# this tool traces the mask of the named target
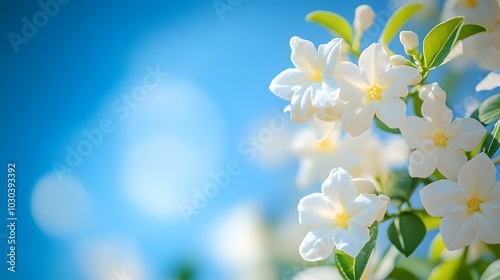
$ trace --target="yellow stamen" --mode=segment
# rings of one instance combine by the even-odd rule
[[[317,141],[317,149],[321,151],[334,151],[336,147],[329,139],[325,139]]]
[[[380,87],[376,86],[374,86],[366,91],[370,99],[373,100],[380,100],[381,98],[381,92],[383,91]]]
[[[336,217],[337,223],[342,227],[347,229],[348,225],[348,218],[345,213],[346,212],[342,212],[336,215]]]
[[[315,72],[312,78],[315,82],[320,83],[322,82],[322,73],[318,72]]]
[[[446,147],[447,142],[448,138],[442,131],[436,132],[433,136],[434,143],[439,146]]]
[[[464,0],[466,6],[470,8],[474,8],[477,7],[477,0]]]
[[[466,204],[468,208],[469,213],[473,213],[479,211],[481,211],[480,207],[481,201],[474,197],[470,199]]]

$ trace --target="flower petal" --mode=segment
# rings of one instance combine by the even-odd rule
[[[452,122],[450,126],[446,132],[448,138],[448,142],[458,148],[466,151],[470,151],[474,149],[480,142],[487,131],[483,125],[476,120],[471,118],[457,118]]]
[[[310,41],[302,39],[296,36],[293,36],[290,41],[290,46],[292,51],[291,54],[291,60],[296,68],[306,73],[313,74],[316,69],[316,49],[314,45]]]
[[[381,45],[377,43],[373,43],[362,52],[359,59],[359,65],[361,69],[365,72],[368,78],[370,85],[377,85],[379,80],[381,79],[391,66],[390,59],[385,50]]]
[[[431,93],[423,102],[421,109],[422,114],[427,124],[433,129],[443,129],[445,132],[450,125],[452,117],[452,111],[447,107],[445,103],[436,97]]]
[[[500,217],[500,204],[496,203],[484,202],[480,205],[481,212],[484,216],[486,220],[488,220],[491,225],[494,229],[494,230],[500,238],[500,219],[497,218]]]
[[[465,211],[456,212],[443,218],[439,228],[445,245],[447,249],[451,251],[463,248],[466,246],[471,244],[475,237],[476,233],[474,227],[473,219],[466,209]]]
[[[324,259],[331,255],[335,247],[334,243],[332,238],[335,233],[331,227],[325,226],[311,231],[307,234],[302,242],[299,247],[299,251],[302,258],[307,261],[316,261]]]
[[[341,250],[350,256],[354,258],[356,257],[364,246],[370,239],[369,234],[369,229],[362,225],[355,223],[349,222],[348,229],[342,227],[338,227],[334,232],[336,233],[333,236],[333,241],[337,249]]]
[[[344,211],[344,209],[349,207],[353,202],[357,196],[356,190],[352,181],[352,178],[346,170],[340,167],[332,170],[327,178],[322,185],[322,191],[325,196],[329,199],[335,208],[342,207],[340,210]]]
[[[419,192],[423,207],[431,216],[440,217],[467,210],[466,204],[468,198],[469,198],[463,189],[455,182],[448,180],[439,180],[428,185],[423,188]]]
[[[340,90],[340,96],[342,100],[346,101],[346,102],[355,97],[362,96],[366,96],[366,92],[365,90],[371,87],[366,76],[359,67],[354,64],[350,62],[340,62],[335,71],[335,76],[339,81],[341,85]]]
[[[431,138],[431,133],[428,129],[423,118],[419,118],[414,116],[407,117],[404,125],[400,129],[403,137],[408,146],[413,149],[422,147],[422,145],[427,139]],[[434,145],[431,146],[434,147]]]
[[[407,86],[412,84],[412,82],[416,77],[420,75],[417,69],[409,66],[402,65],[400,66],[392,66],[388,68],[386,72],[381,75],[377,85],[382,88],[385,88],[384,92],[386,91],[390,91],[390,94],[394,96],[401,97],[406,96],[408,92]]]
[[[312,81],[309,75],[297,69],[290,68],[283,71],[274,78],[271,82],[269,87],[270,91],[279,97],[286,100],[290,100],[296,91],[303,87],[307,87]]]
[[[480,197],[482,193],[486,191],[495,184],[496,176],[496,170],[495,166],[489,157],[484,153],[480,153],[472,159],[463,165],[460,170],[458,178],[458,182],[463,189],[471,196]]]
[[[323,69],[323,76],[329,75],[329,76],[333,75],[335,68],[340,61],[341,53],[341,47],[342,39],[336,38],[331,40],[327,45],[323,44],[319,46],[318,51],[317,65],[318,69]]]
[[[338,86],[336,87],[321,86],[323,85],[318,83],[313,83],[310,88],[312,95],[312,102],[313,106],[318,107],[330,107],[336,105],[337,101],[339,97],[340,90]],[[333,83],[333,80],[328,82]]]
[[[476,195],[477,198],[485,203],[498,206],[500,209],[500,181],[496,181],[491,187]]]
[[[349,216],[349,222],[353,222],[362,225],[366,227],[370,227],[377,218],[381,208],[386,208],[386,202],[378,197],[374,194],[360,194],[346,211],[347,216]]]
[[[437,146],[436,148],[438,151],[438,155],[437,170],[442,173],[445,177],[451,180],[456,181],[458,180],[458,175],[461,167],[466,163],[468,159],[464,152],[448,144],[446,147]]]
[[[411,177],[427,178],[436,170],[438,159],[438,154],[437,149],[433,149],[429,150],[424,150],[418,149],[414,151],[410,154],[409,161],[409,173]]]
[[[290,117],[293,122],[300,123],[304,123],[309,121],[311,117],[314,113],[314,108],[312,104],[311,95],[311,90],[308,88],[303,88],[294,94],[291,100],[290,107]]]
[[[371,127],[375,113],[373,106],[369,104],[365,104],[363,97],[355,97],[346,103],[343,113],[341,117],[341,122],[343,129],[349,133],[353,137],[359,136],[361,134],[366,131]]]
[[[390,128],[398,128],[402,126],[406,117],[406,106],[405,102],[401,99],[396,97],[384,97],[384,95],[380,101],[376,100],[372,101],[373,106],[376,114],[378,118]]]
[[[480,239],[489,244],[496,244],[500,243],[500,230],[498,227],[498,222],[495,222],[495,219],[498,219],[498,216],[494,217],[486,217],[483,213],[479,212],[475,212],[473,215],[474,225],[476,231]],[[499,215],[499,212],[495,213]]]
[[[371,194],[375,192],[375,188],[374,183],[366,179],[360,178],[355,178],[357,179],[353,179],[353,182],[355,187],[358,194],[366,193]]]
[[[331,208],[329,200],[321,193],[314,193],[309,195],[308,195],[301,199],[297,207],[299,215],[299,223],[303,225],[331,224],[334,217],[334,213]]]

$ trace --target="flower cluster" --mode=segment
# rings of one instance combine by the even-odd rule
[[[291,120],[297,123],[312,123],[312,126],[298,132],[292,142],[292,150],[300,160],[300,168],[296,182],[301,187],[310,186],[322,180],[321,193],[313,193],[302,198],[298,204],[299,222],[310,229],[299,248],[300,255],[306,261],[316,261],[328,258],[334,252],[338,271],[344,279],[359,279],[359,266],[364,269],[374,247],[378,230],[378,223],[391,222],[388,231],[389,240],[403,255],[410,256],[423,239],[427,231],[432,229],[428,221],[433,219],[439,221],[439,239],[449,251],[470,246],[476,239],[488,244],[500,244],[500,182],[496,182],[496,165],[500,162],[498,158],[492,159],[500,146],[500,94],[487,99],[470,117],[457,117],[447,103],[449,98],[438,82],[429,83],[433,70],[465,54],[480,52],[488,61],[476,57],[479,67],[488,70],[500,69],[500,0],[473,1],[447,0],[442,15],[444,21],[435,26],[421,41],[416,32],[402,30],[398,36],[405,53],[396,55],[389,47],[389,43],[407,19],[421,8],[420,3],[401,7],[388,22],[378,41],[361,49],[361,37],[375,21],[375,13],[367,4],[356,8],[353,28],[339,15],[323,11],[312,12],[307,18],[326,27],[339,36],[316,49],[312,42],[296,37],[290,39],[292,67],[282,71],[270,83],[270,92],[289,102],[284,111],[290,113]],[[477,90],[489,90],[500,86],[500,70],[495,70],[479,86]],[[378,137],[385,132],[393,136]]]

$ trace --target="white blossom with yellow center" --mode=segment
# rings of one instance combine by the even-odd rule
[[[420,195],[424,208],[430,215],[443,218],[440,225],[440,232],[447,250],[456,250],[470,245],[476,236],[485,243],[494,244],[500,243],[500,198],[500,182],[496,182],[496,167],[485,153],[481,153],[461,167],[458,178],[458,183],[448,180],[442,180],[431,183],[420,191]]]
[[[279,97],[286,100],[290,100],[290,104],[284,111],[290,111],[290,116],[293,121],[299,123],[307,122],[315,116],[326,121],[331,121],[338,117],[341,113],[343,104],[339,101],[337,102],[339,91],[339,86],[338,82],[334,76],[334,70],[341,58],[341,48],[342,40],[337,38],[332,40],[327,44],[321,44],[316,52],[315,46],[311,42],[295,36],[290,39],[290,46],[292,51],[291,56],[291,60],[295,67],[284,70],[273,79],[269,87],[270,91]]]
[[[335,73],[340,83],[340,99],[346,102],[341,118],[342,127],[353,137],[358,136],[369,129],[375,115],[390,128],[398,128],[403,124],[406,114],[406,104],[401,98],[408,94],[408,86],[420,76],[418,70],[412,67],[404,65],[393,66],[388,55],[384,49],[380,44],[374,43],[362,52],[359,59],[359,67],[351,62],[340,62]]]
[[[401,128],[401,132],[405,141],[410,148],[415,150],[410,154],[409,163],[409,172],[412,177],[416,177],[425,178],[431,175],[436,169],[449,179],[456,181],[460,168],[468,161],[464,151],[471,151],[477,146],[487,131],[477,120],[470,118],[456,118],[452,123],[452,112],[445,104],[442,99],[431,92],[425,99],[422,105],[421,110],[423,118],[413,116],[407,117],[405,125]]]
[[[352,257],[356,257],[365,244],[369,241],[369,227],[376,221],[381,221],[388,207],[389,200],[388,196],[365,193],[359,193],[356,187],[357,182],[342,168],[334,168],[322,186],[322,193],[313,193],[301,199],[298,206],[300,224],[315,227],[306,236],[300,246],[299,251],[303,259],[309,261],[317,261],[329,257],[335,248],[341,250]],[[370,184],[364,180],[363,184]]]

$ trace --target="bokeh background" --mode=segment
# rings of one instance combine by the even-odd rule
[[[313,0],[313,1],[218,0],[218,1],[40,1],[41,3],[59,3],[46,22],[35,30],[25,30],[30,35],[15,47],[9,41],[9,32],[22,36],[25,19],[44,23],[44,17],[32,18],[44,9],[37,1],[4,0],[0,4],[0,178],[7,178],[7,163],[16,162],[17,181],[16,273],[7,272],[7,226],[0,226],[0,279],[291,279],[299,271],[315,264],[302,262],[297,248],[306,232],[298,226],[296,206],[301,197],[320,188],[298,189],[295,182],[298,162],[290,153],[289,142],[297,126],[288,122],[282,111],[286,104],[267,90],[272,77],[290,66],[289,38],[296,35],[319,44],[328,42],[333,36],[317,25],[305,21],[306,14],[315,10],[332,10],[353,21],[355,7],[368,2],[380,16],[363,45],[376,40],[381,27],[387,19],[384,15],[408,1],[355,1]],[[472,69],[469,84],[453,80],[442,87],[458,92],[451,99],[459,116],[465,114],[461,95],[474,95],[474,87],[486,73]],[[440,1],[423,1],[431,5],[406,26],[423,36],[439,20]],[[0,182],[0,225],[7,224],[7,180]],[[393,49],[402,52],[398,40],[394,40]],[[200,192],[211,190],[208,198],[200,198]],[[486,96],[475,95],[475,100],[484,100]]]

